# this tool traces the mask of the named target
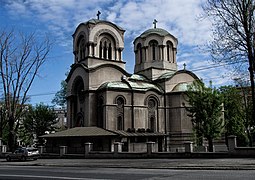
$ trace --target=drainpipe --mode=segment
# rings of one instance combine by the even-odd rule
[[[164,87],[163,89],[161,85],[157,83],[158,86],[163,90],[164,98],[164,120],[165,130],[165,134],[167,134],[167,114],[166,99],[166,93]],[[167,137],[165,136],[164,138],[165,142],[164,149],[166,153],[167,150]]]
[[[165,134],[167,134],[167,114],[166,99],[166,93],[164,89],[164,117],[165,123],[164,121],[165,125]],[[167,150],[167,137],[166,136],[164,137],[165,141],[165,147],[164,145],[165,149],[165,153]]]
[[[132,88],[132,87],[127,80],[125,75],[122,76],[122,81],[126,83],[130,89],[131,91],[131,128],[134,128],[134,92]]]

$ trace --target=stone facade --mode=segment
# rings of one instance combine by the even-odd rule
[[[67,78],[67,128],[96,126],[115,133],[120,136],[117,140],[124,143],[123,149],[129,151],[135,151],[145,148],[148,141],[155,141],[159,151],[169,151],[184,147],[184,142],[191,139],[192,133],[192,124],[183,105],[185,100],[183,96],[188,84],[192,83],[197,77],[192,72],[185,70],[177,70],[177,62],[176,55],[178,42],[176,38],[164,29],[156,28],[147,30],[134,40],[135,65],[134,70],[134,74],[129,74],[125,69],[125,62],[122,58],[122,54],[124,47],[124,34],[125,30],[110,22],[96,19],[92,19],[87,22],[80,24],[76,29],[73,35],[73,44],[74,62],[71,67],[71,70]]]

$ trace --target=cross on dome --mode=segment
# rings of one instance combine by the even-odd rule
[[[99,21],[99,17],[101,13],[99,10],[97,14],[97,18]]]
[[[187,66],[185,62],[183,65],[184,66],[184,70],[186,70],[186,66]]]
[[[154,23],[154,28],[156,28],[156,23],[159,22],[155,19],[154,18],[153,25]]]

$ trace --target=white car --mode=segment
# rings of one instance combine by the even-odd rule
[[[37,160],[38,159],[40,155],[38,149],[34,148],[22,148],[24,147],[16,149],[14,153],[6,154],[6,160],[9,161],[14,160],[27,161],[25,160],[30,159]]]

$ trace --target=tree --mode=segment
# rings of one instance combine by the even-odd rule
[[[46,131],[55,131],[57,127],[53,126],[57,123],[57,117],[53,109],[48,106],[43,104],[39,104],[34,107],[30,107],[27,112],[23,120],[21,127],[20,135],[21,135],[23,141],[28,144],[32,144],[34,138],[39,139],[38,144],[43,144],[43,140],[39,137],[45,134]]]
[[[238,67],[244,67],[243,64],[244,62],[248,64],[249,77],[252,90],[252,100],[253,108],[252,115],[253,123],[255,123],[255,100],[254,83],[255,61],[255,19],[254,15],[255,7],[255,0],[207,0],[207,3],[204,7],[207,16],[211,17],[213,24],[214,30],[213,39],[209,45],[213,59],[217,62],[237,63]]]
[[[204,137],[208,140],[209,147],[209,151],[212,152],[213,150],[213,140],[221,135],[223,129],[222,108],[222,98],[219,92],[214,88],[210,87],[206,87],[203,82],[199,81],[194,81],[192,85],[191,85],[186,93],[189,106],[186,106],[186,110],[190,113],[188,115],[191,119],[196,136],[198,145],[202,145]]]
[[[53,104],[58,105],[62,107],[66,107],[67,103],[66,98],[67,88],[67,84],[65,80],[64,80],[62,81],[61,82],[61,88],[55,95],[55,96],[52,101]]]
[[[239,90],[235,87],[229,86],[223,86],[219,88],[219,89],[223,97],[224,108],[224,112],[225,132],[225,136],[228,137],[229,135],[233,135],[237,136],[237,143],[242,146],[248,145],[247,144],[247,136],[246,132],[247,132],[248,132],[248,136],[249,138],[250,136],[249,132],[247,130],[246,125],[247,124],[246,115],[245,110],[246,112],[245,106],[243,101],[243,97]]]
[[[8,145],[11,151],[14,151],[16,141],[15,137],[21,120],[25,112],[26,104],[28,100],[28,96],[27,94],[32,85],[35,78],[38,74],[41,67],[45,62],[52,45],[48,38],[46,37],[42,41],[41,37],[36,38],[36,34],[34,33],[31,34],[17,33],[13,30],[10,31],[2,30],[0,32],[0,80],[1,82],[0,87],[1,93],[3,96],[3,104],[5,111],[6,121],[9,128],[8,139]]]

